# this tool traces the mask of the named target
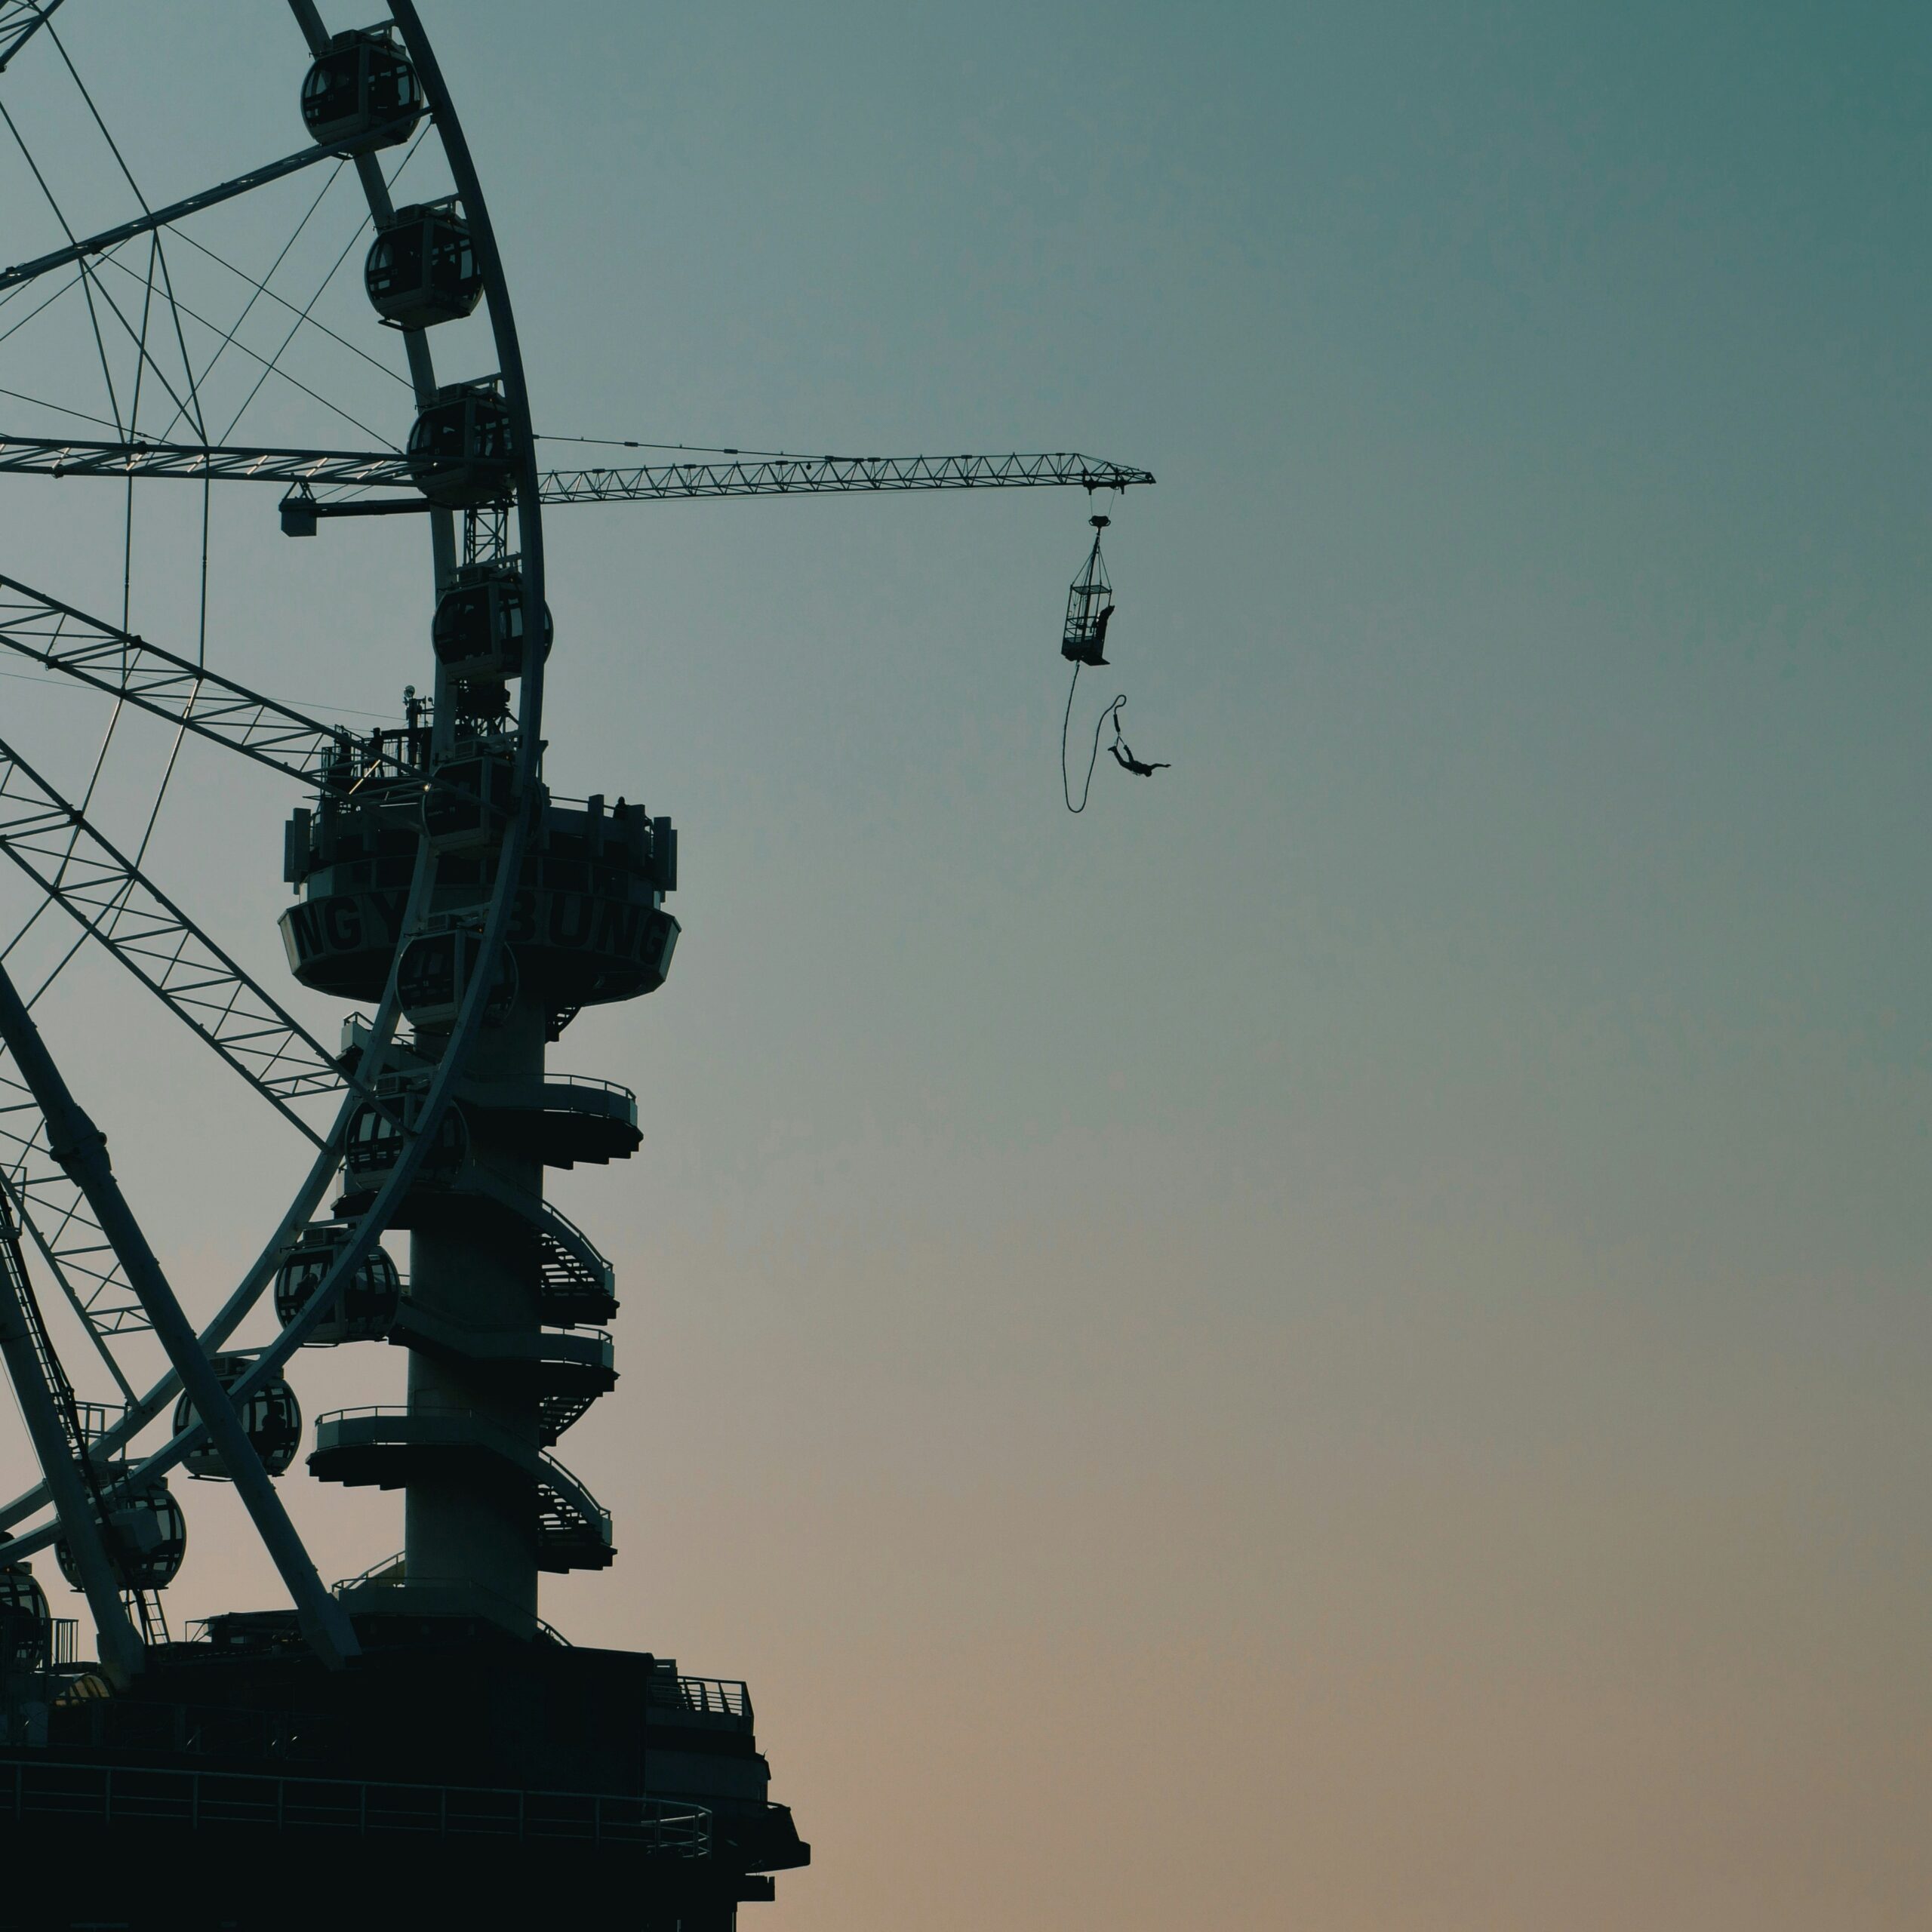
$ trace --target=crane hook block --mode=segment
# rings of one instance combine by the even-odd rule
[[[1104,654],[1107,629],[1114,611],[1111,586],[1102,555],[1100,533],[1109,525],[1110,518],[1097,514],[1088,519],[1096,534],[1084,567],[1070,586],[1062,645],[1063,658],[1076,664],[1101,667],[1108,663]]]

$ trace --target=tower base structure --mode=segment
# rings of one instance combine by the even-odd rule
[[[682,1675],[669,1659],[512,1638],[488,1620],[363,1614],[355,1619],[365,1653],[340,1672],[323,1669],[303,1644],[291,1612],[212,1618],[201,1641],[158,1647],[131,1690],[91,1698],[82,1679],[0,1746],[0,1922],[14,1932],[112,1927],[122,1932],[286,1932],[588,1923],[641,1932],[731,1932],[740,1903],[773,1897],[775,1874],[809,1862],[786,1807],[773,1804],[743,1684]]]

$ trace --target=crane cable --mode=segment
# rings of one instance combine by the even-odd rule
[[[1121,739],[1118,715],[1127,701],[1126,694],[1118,694],[1096,721],[1092,749],[1079,804],[1073,803],[1067,766],[1067,747],[1072,703],[1082,663],[1076,660],[1070,684],[1063,723],[1061,755],[1063,795],[1068,811],[1077,816],[1086,808],[1100,748],[1100,733],[1110,718],[1114,721],[1116,743]]]

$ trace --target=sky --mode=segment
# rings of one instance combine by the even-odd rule
[[[424,4],[506,257],[540,431],[820,453],[1075,449],[1152,469],[1158,485],[1109,502],[1113,668],[1078,687],[1076,734],[1118,690],[1146,782],[1102,764],[1083,817],[1060,804],[1059,621],[1094,508],[1077,491],[576,507],[550,515],[550,781],[644,799],[681,826],[680,951],[662,992],[576,1022],[552,1063],[635,1086],[645,1143],[629,1166],[558,1176],[555,1195],[617,1263],[620,1381],[560,1452],[617,1515],[617,1567],[545,1584],[544,1614],[569,1634],[749,1679],[775,1783],[816,1854],[756,1917],[771,1932],[1297,1927],[1297,1932],[1890,1932],[1932,1912],[1924,1607],[1931,1576],[1926,826],[1928,23],[1897,5],[1019,7]],[[190,1308],[211,1310],[256,1251],[302,1168],[300,1146],[105,963],[82,958],[42,1007],[45,1026]],[[211,513],[208,654],[217,669],[314,708],[388,712],[426,672],[427,560],[408,518],[279,537],[269,495],[237,488]],[[76,0],[60,21],[144,189],[171,197],[298,145],[299,45],[274,9]],[[320,1029],[340,1011],[289,986],[274,931],[285,785],[197,745],[182,753],[149,848],[154,872]],[[114,486],[0,478],[0,568],[111,616],[122,580]],[[158,640],[197,629],[200,500],[186,488],[138,513],[130,608]],[[277,1600],[231,1496],[183,1482],[192,1544],[171,1615]],[[401,1542],[396,1502],[293,1476],[282,1484],[325,1577],[357,1572]],[[102,721],[72,692],[0,684],[1,731],[78,789]],[[0,94],[102,220],[118,190],[23,55]],[[400,1393],[399,1351],[308,1352],[293,1376],[308,1411]],[[0,385],[91,379],[81,323],[0,340]],[[265,266],[312,189],[190,230]],[[127,727],[100,797],[138,825],[168,744]],[[272,384],[236,438],[365,444]],[[403,390],[338,355],[328,392],[399,441]],[[52,245],[17,155],[0,154],[8,260]],[[393,365],[350,281],[318,314]],[[337,200],[309,235],[325,269],[355,215]],[[443,366],[482,374],[463,324]]]

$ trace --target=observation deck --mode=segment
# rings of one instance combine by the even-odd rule
[[[608,811],[601,797],[573,806],[546,799],[520,875],[507,938],[524,991],[555,1013],[635,998],[664,983],[680,929],[662,900],[677,884],[676,835],[668,818],[651,819],[623,801]],[[303,985],[332,995],[361,1001],[380,998],[398,945],[415,859],[426,777],[389,777],[358,790],[355,803],[325,795],[315,808],[298,811],[287,827],[284,875],[303,895],[279,921],[290,968]],[[489,850],[446,854],[439,863],[431,915],[452,918],[486,903],[497,881],[497,854]]]

